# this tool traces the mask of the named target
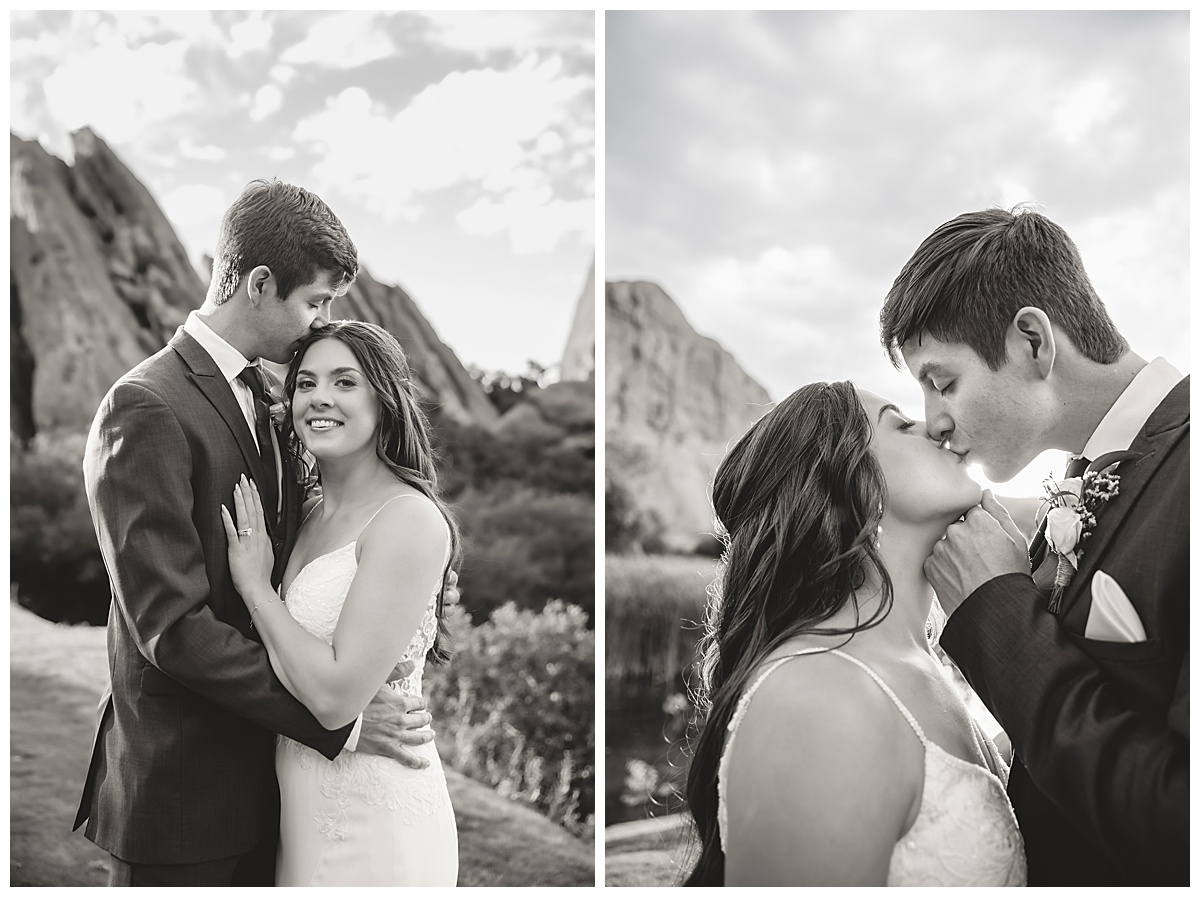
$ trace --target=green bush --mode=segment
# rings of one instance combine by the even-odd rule
[[[594,634],[588,627],[587,616],[580,608],[552,599],[539,614],[507,604],[497,609],[486,622],[473,627],[461,607],[448,610],[453,656],[448,665],[426,667],[426,694],[439,736],[439,749],[450,766],[518,801],[532,806],[574,833],[589,838],[594,827]]]
[[[82,461],[86,437],[80,434],[53,438],[38,436],[26,447],[10,439],[10,580],[16,587],[18,602],[41,616],[57,622],[103,624],[107,619],[111,595],[107,576],[88,509],[82,473]]]

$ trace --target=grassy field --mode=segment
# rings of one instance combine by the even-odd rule
[[[87,763],[98,700],[102,692],[106,666],[103,628],[56,626],[11,603],[10,608],[10,886],[100,886],[106,883],[109,856],[71,829]],[[460,886],[593,886],[595,846],[575,838],[549,820],[448,769],[447,776],[458,823],[460,846]]]
[[[690,868],[694,854],[689,848],[688,827],[684,817],[676,815],[653,820],[626,823],[608,827],[605,831],[605,885],[611,887],[667,887],[679,885],[685,867]]]

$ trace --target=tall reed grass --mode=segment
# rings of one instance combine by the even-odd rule
[[[656,706],[678,691],[695,659],[695,647],[702,630],[706,591],[715,573],[715,560],[699,556],[645,555],[607,555],[605,563],[605,659],[606,703],[612,706]]]

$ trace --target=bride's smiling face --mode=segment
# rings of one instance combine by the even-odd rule
[[[298,372],[292,403],[293,426],[308,450],[320,460],[349,455],[369,449],[373,452],[380,419],[380,403],[356,355],[346,344],[336,338],[324,338],[307,347]]]
[[[859,390],[859,396],[872,425],[873,433],[870,447],[882,469],[887,488],[887,509],[896,519],[911,523],[943,522],[947,525],[981,500],[982,488],[968,476],[963,458],[928,437],[924,422],[908,416],[894,404],[864,390]]]

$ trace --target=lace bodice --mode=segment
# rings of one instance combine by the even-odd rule
[[[331,644],[343,604],[357,569],[355,555],[356,541],[314,559],[299,572],[289,586],[285,603],[293,617],[305,630]],[[405,695],[419,696],[426,655],[433,643],[437,628],[436,605],[438,593],[435,589],[431,594],[419,627],[398,662],[413,661],[416,667],[405,679],[390,684]]]
[[[412,821],[432,813],[445,793],[444,775],[439,764],[420,770],[410,769],[393,760],[364,753],[343,751],[332,762],[301,743],[279,737],[302,768],[321,770],[321,793],[334,801],[337,809],[316,820],[323,833],[335,840],[345,835],[345,810],[351,798],[399,812],[403,821]],[[308,632],[332,644],[341,609],[357,571],[356,541],[311,560],[295,577],[287,589],[285,604],[294,619]],[[398,661],[412,661],[415,667],[404,679],[391,683],[391,687],[408,696],[420,696],[427,651],[432,646],[437,628],[436,608],[440,582],[430,584],[430,595],[421,622]],[[412,749],[419,754],[434,752],[432,743]]]
[[[887,885],[893,886],[1018,886],[1026,884],[1026,869],[1023,846],[1016,819],[1006,793],[1007,767],[994,744],[972,719],[972,732],[984,766],[952,755],[928,739],[914,717],[882,679],[868,665],[838,650],[828,652],[854,663],[870,675],[900,711],[924,747],[924,782],[921,804],[916,820],[892,850]],[[732,749],[738,730],[756,690],[775,669],[795,657],[826,651],[817,647],[779,658],[768,664],[744,692],[730,722],[718,774],[718,821],[723,850],[729,840],[728,801],[725,789]]]

